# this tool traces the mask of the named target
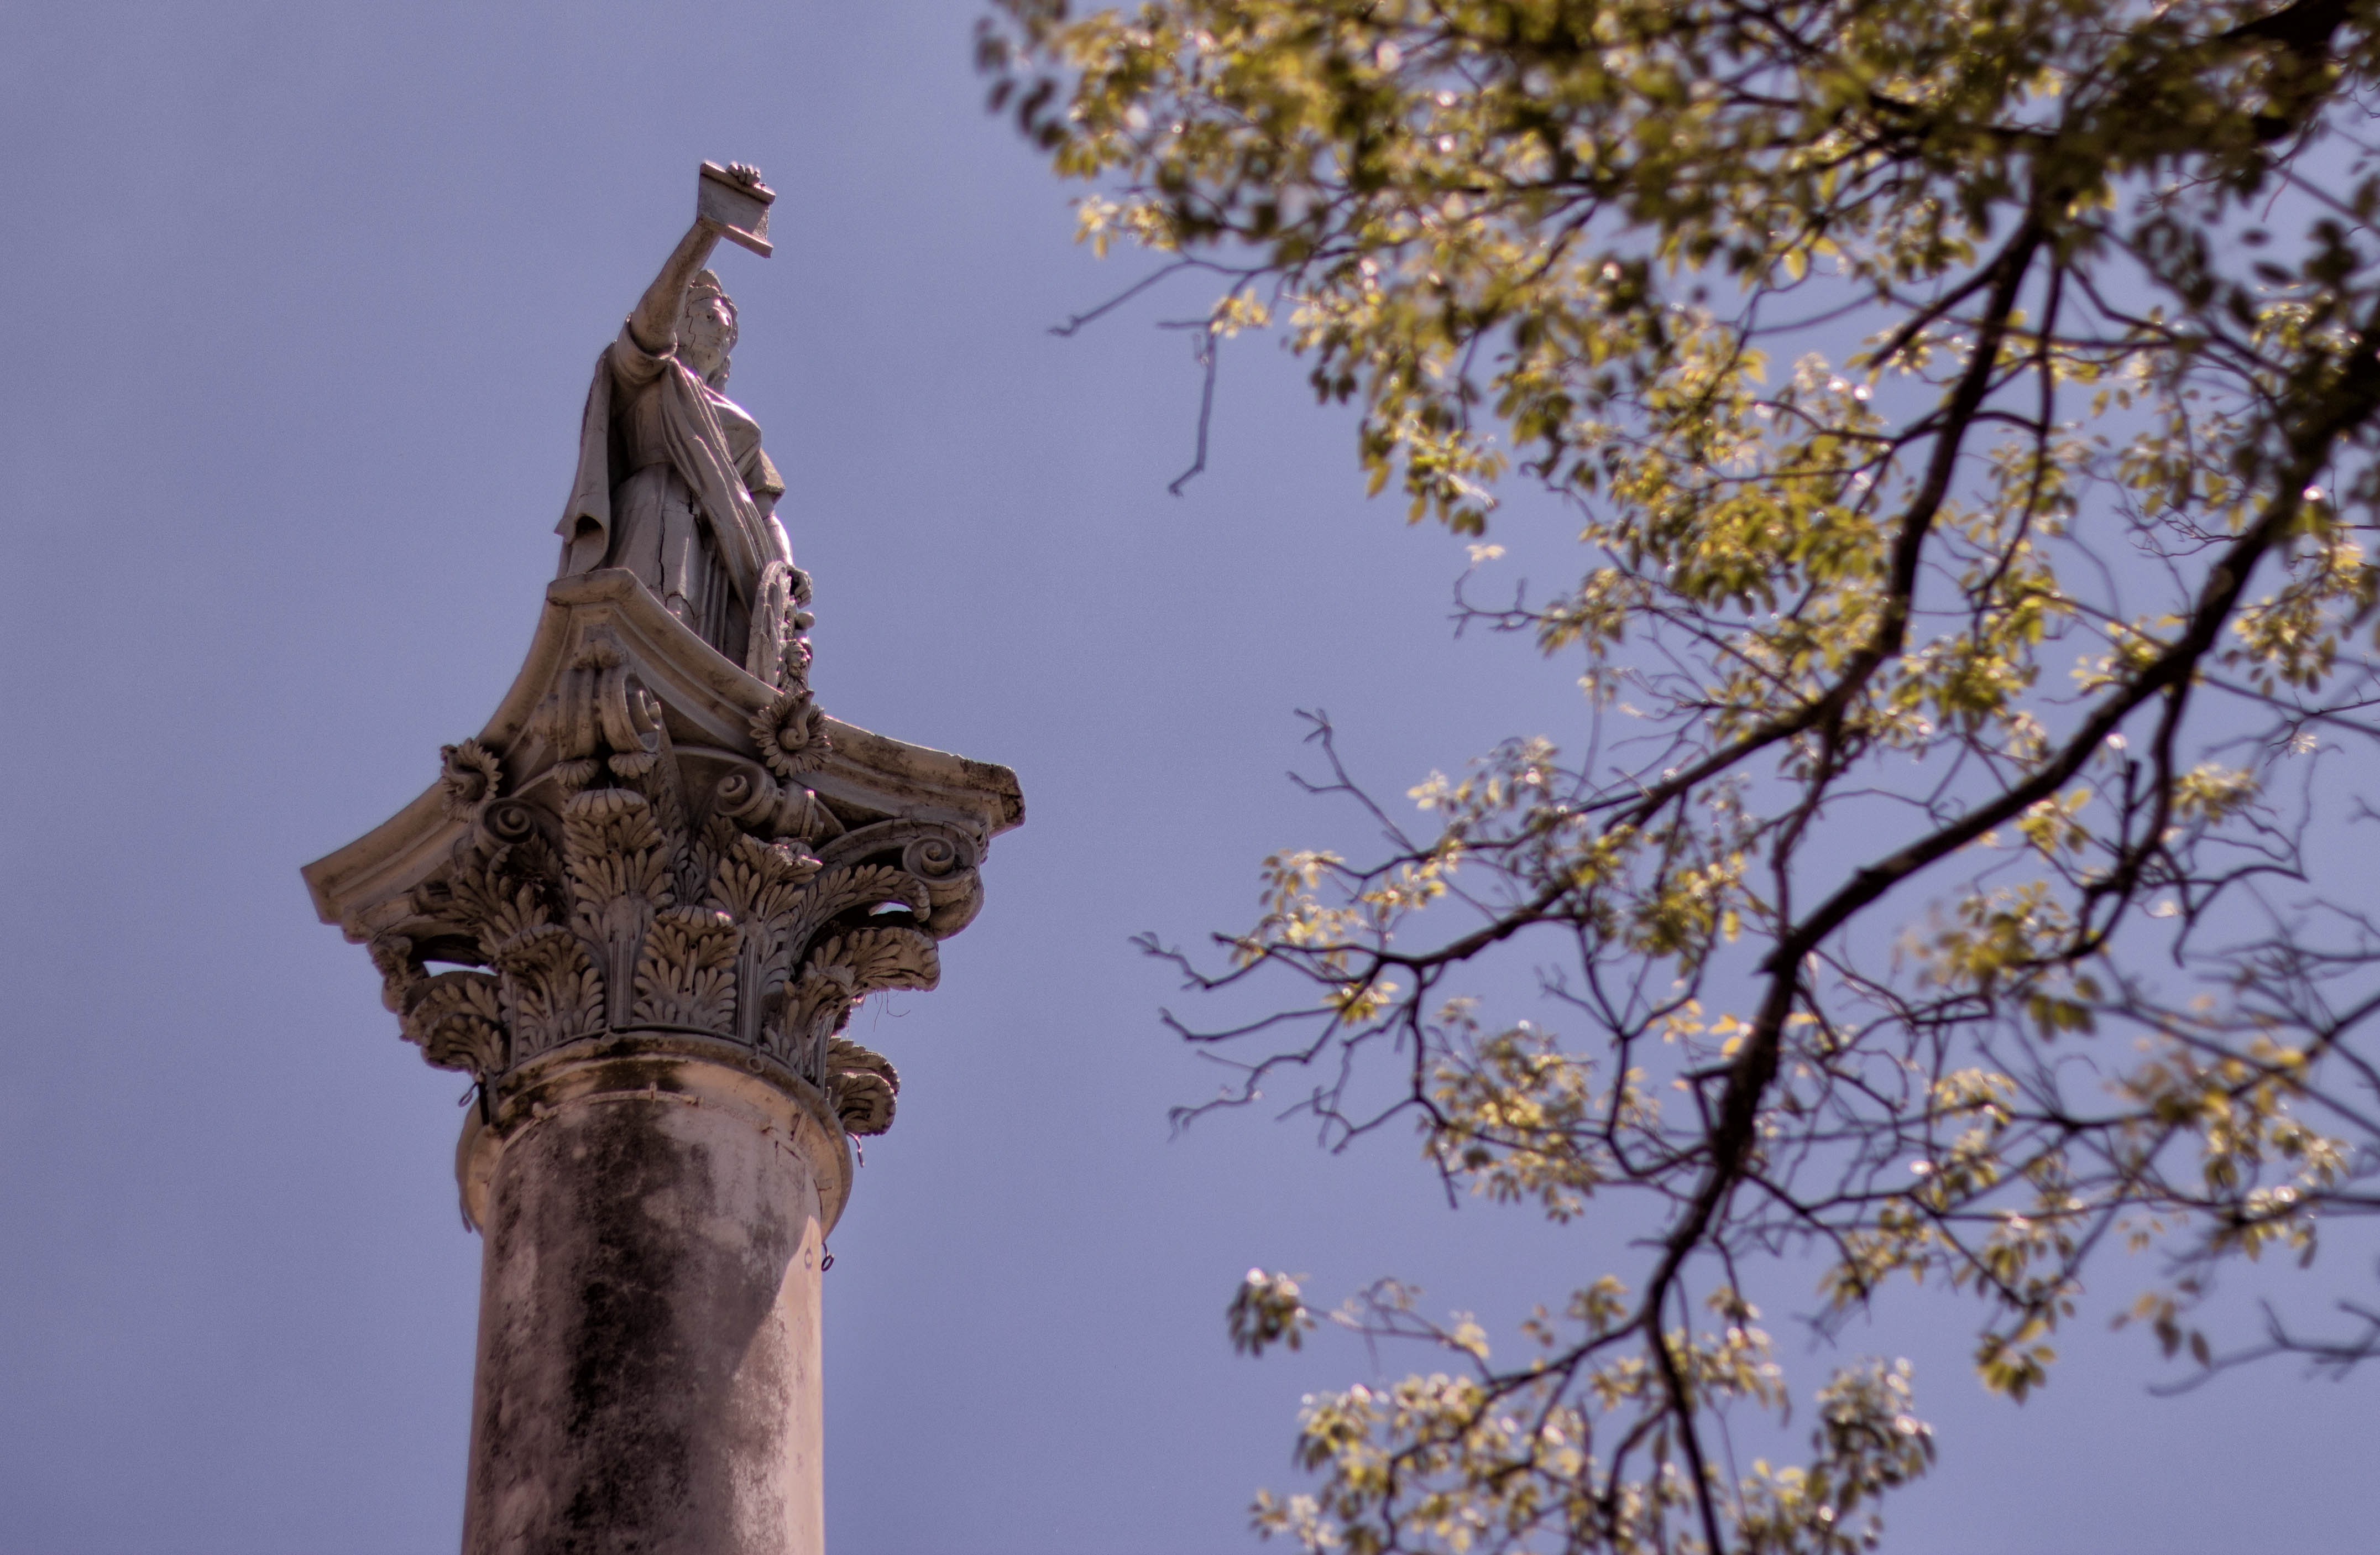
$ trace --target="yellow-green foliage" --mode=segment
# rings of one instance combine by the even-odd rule
[[[1309,1024],[1308,1039],[1249,1060],[1245,1098],[1283,1065],[1320,1065],[1312,1108],[1344,1136],[1405,1110],[1449,1184],[1571,1222],[1625,1195],[1655,1236],[1627,1286],[1609,1276],[1529,1326],[1535,1354],[1499,1364],[1477,1324],[1426,1322],[1401,1287],[1378,1287],[1339,1320],[1445,1346],[1454,1370],[1309,1400],[1300,1431],[1314,1492],[1258,1502],[1257,1525],[1322,1549],[1852,1550],[1873,1539],[1876,1499],[1931,1461],[1902,1368],[1853,1365],[1823,1387],[1807,1464],[1723,1471],[1730,1410],[1782,1408],[1787,1386],[1742,1294],[1780,1252],[1815,1253],[1835,1313],[1902,1274],[1979,1301],[1978,1374],[2014,1396],[2044,1384],[2095,1249],[2155,1248],[2135,1316],[2207,1365],[2221,1357],[2188,1323],[2212,1262],[2278,1245],[2310,1258],[2367,1127],[2350,1105],[2380,948],[2325,747],[2375,734],[2374,416],[2380,415],[2380,189],[2360,150],[2380,54],[2380,0],[1159,0],[1075,15],[1059,0],[1002,0],[980,42],[996,98],[1065,176],[1085,181],[1080,236],[1214,285],[1207,342],[1275,330],[1324,398],[1354,407],[1361,478],[1465,540],[1474,568],[1546,553],[1544,512],[1560,511],[1584,554],[1560,579],[1472,617],[1577,661],[1587,706],[1548,711],[1578,745],[1524,736],[1410,790],[1417,819],[1372,860],[1293,849],[1267,860],[1262,914],[1209,983],[1289,978],[1289,1008],[1237,1036]],[[1242,1347],[1299,1342],[1312,1320],[1295,1282],[1254,1270],[1232,1308]],[[1388,1114],[1356,1108],[1376,1052],[1400,1085]]]

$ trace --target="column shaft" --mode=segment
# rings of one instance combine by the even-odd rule
[[[486,1238],[463,1551],[469,1555],[815,1555],[823,1551],[819,1298],[822,1241],[818,1121],[771,1083],[703,1060],[648,1056],[572,1064],[508,1091],[494,1127],[468,1130],[459,1165]]]

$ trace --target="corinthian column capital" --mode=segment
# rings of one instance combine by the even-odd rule
[[[1008,770],[891,740],[825,717],[798,674],[781,690],[752,677],[662,608],[628,572],[595,571],[552,583],[527,665],[480,734],[444,748],[438,781],[391,820],[304,871],[319,912],[369,949],[402,1031],[433,1065],[470,1073],[480,1084],[480,1121],[490,1124],[555,1065],[662,1052],[739,1068],[788,1092],[851,1135],[880,1134],[892,1123],[900,1078],[892,1062],[840,1037],[855,1006],[873,992],[936,985],[939,942],[964,929],[981,905],[980,864],[990,837],[1022,820],[1021,796]],[[849,1181],[821,1185],[830,1227]],[[480,1216],[466,1172],[466,1213]]]

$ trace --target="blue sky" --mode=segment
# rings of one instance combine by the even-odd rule
[[[433,777],[438,746],[476,730],[516,670],[548,576],[589,366],[686,222],[699,159],[757,162],[779,189],[774,259],[722,255],[744,331],[732,390],[767,429],[797,556],[818,577],[816,688],[837,717],[1015,768],[1029,822],[993,849],[984,916],[944,953],[944,986],[858,1018],[905,1077],[899,1124],[870,1148],[827,1282],[829,1536],[838,1555],[1197,1555],[1245,1549],[1248,1494],[1294,1485],[1287,1452],[1299,1393],[1434,1362],[1342,1342],[1254,1364],[1228,1353],[1221,1307],[1251,1263],[1301,1271],[1325,1295],[1395,1272],[1492,1329],[1610,1266],[1620,1232],[1445,1204],[1401,1133],[1328,1158],[1298,1125],[1233,1114],[1170,1138],[1165,1111],[1218,1083],[1159,1027],[1173,980],[1126,942],[1143,929],[1185,942],[1247,919],[1265,852],[1363,833],[1289,784],[1305,706],[1329,709],[1357,767],[1389,794],[1513,734],[1576,731],[1571,673],[1501,641],[1451,640],[1446,610],[1463,546],[1362,497],[1348,420],[1310,407],[1294,367],[1261,340],[1225,358],[1209,473],[1169,498],[1190,452],[1198,385],[1183,337],[1150,326],[1200,306],[1186,289],[1065,341],[1047,330],[1141,273],[1073,249],[1063,191],[982,107],[967,61],[972,4],[896,0],[849,6],[15,6],[0,11],[0,244],[14,371],[0,381],[7,705],[0,982],[8,991],[0,1145],[0,1555],[389,1555],[452,1547],[458,1527],[479,1245],[456,1219],[450,1166],[461,1085],[399,1041],[363,953],[312,919],[297,868],[380,821]],[[2084,1327],[2048,1391],[2020,1409],[1983,1396],[1965,1371],[1966,1311],[1932,1296],[1897,1299],[1844,1350],[1913,1355],[1944,1466],[1891,1508],[1896,1551],[2344,1550],[2369,1547],[2374,1374],[2334,1386],[2273,1367],[2159,1402],[2146,1341]],[[1521,504],[1506,527],[1513,574],[1561,565],[1558,520]],[[1786,1304],[1775,1325],[1807,1389],[1820,1379]]]

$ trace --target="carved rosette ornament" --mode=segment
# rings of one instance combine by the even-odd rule
[[[980,861],[990,836],[1022,820],[1012,773],[834,723],[807,687],[808,641],[789,642],[787,685],[769,685],[725,660],[622,571],[558,579],[523,676],[486,731],[442,749],[438,782],[392,822],[306,871],[322,914],[368,947],[403,1034],[434,1065],[470,1074],[493,1099],[548,1057],[669,1044],[808,1088],[851,1135],[879,1135],[892,1124],[900,1081],[892,1062],[843,1036],[854,1010],[871,994],[936,986],[939,942],[965,929],[981,904]]]

